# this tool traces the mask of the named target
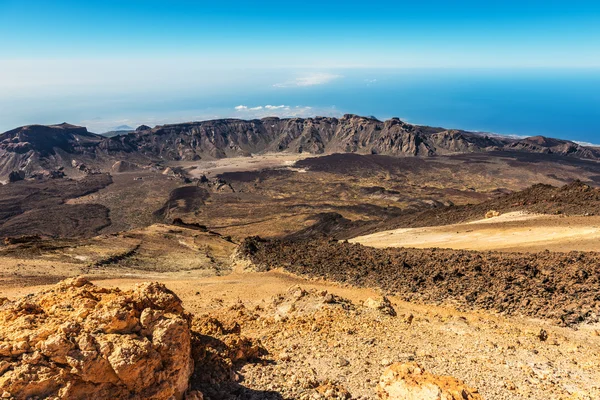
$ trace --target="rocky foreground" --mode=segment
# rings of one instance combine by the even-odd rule
[[[260,314],[261,308],[250,311],[242,304],[229,310],[223,321],[209,315],[195,317],[184,311],[181,300],[163,285],[156,283],[141,284],[129,291],[96,287],[83,277],[65,280],[50,289],[12,301],[2,299],[0,309],[0,395],[7,399],[185,399],[189,400],[249,398],[349,399],[354,397],[341,382],[320,381],[314,369],[287,368],[282,382],[278,382],[270,364],[287,364],[294,350],[273,355],[257,340],[241,336],[241,325],[251,321],[274,325],[324,312],[331,317],[339,312],[366,315],[371,319],[392,318],[397,315],[388,300],[369,300],[360,308],[346,300],[325,292],[309,292],[296,286],[274,299],[267,314]],[[378,396],[382,399],[425,399],[437,400],[482,399],[477,391],[454,378],[433,375],[414,362],[404,364],[387,362],[390,366],[384,372],[370,397]],[[276,390],[257,391],[239,384],[243,379],[239,371],[244,364],[253,365],[247,373],[246,385],[257,386],[269,375],[269,386]],[[311,325],[313,330],[327,330],[333,327],[319,317]],[[338,364],[349,368],[350,361],[340,358]]]
[[[97,288],[83,278],[75,278],[61,283],[49,290],[11,302],[5,301],[0,311],[0,390],[3,398],[67,398],[71,399],[102,398],[125,399],[130,397],[163,399],[182,398],[188,387],[188,380],[192,373],[190,316],[185,313],[177,296],[159,284],[145,284],[130,292]]]

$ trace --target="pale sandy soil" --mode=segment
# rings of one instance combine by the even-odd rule
[[[594,327],[575,329],[558,327],[542,321],[476,312],[461,312],[449,307],[416,305],[390,298],[399,316],[392,317],[366,312],[359,313],[318,311],[311,315],[293,316],[283,321],[275,321],[269,316],[271,300],[275,295],[286,292],[291,285],[299,285],[305,289],[324,290],[350,300],[359,308],[365,299],[380,296],[375,290],[346,287],[322,281],[309,281],[278,270],[265,273],[243,272],[239,270],[227,276],[188,279],[152,276],[129,279],[97,280],[96,284],[127,289],[144,280],[160,280],[181,297],[187,310],[198,315],[209,313],[216,317],[235,321],[237,313],[229,308],[243,304],[249,311],[259,305],[263,316],[254,321],[240,321],[243,335],[260,340],[269,353],[266,359],[273,360],[271,365],[247,364],[239,370],[241,384],[254,390],[292,391],[295,380],[308,376],[342,385],[353,394],[353,398],[375,399],[375,383],[389,362],[415,360],[434,373],[454,376],[477,388],[486,399],[600,399],[600,337]],[[40,290],[41,287],[2,289],[2,296],[20,296]],[[542,341],[537,337],[541,329],[548,331],[548,340]]]
[[[380,232],[351,239],[350,242],[357,243],[378,248],[388,247],[443,248],[478,250],[536,251],[542,251],[546,249],[553,251],[596,251],[600,249],[600,217],[574,217],[539,215],[529,215],[521,213],[508,213],[499,217],[466,223],[432,227],[400,229]]]
[[[288,153],[283,152],[279,153],[268,153],[246,157],[239,157],[229,158],[212,161],[187,162],[178,164],[186,169],[192,177],[199,178],[204,174],[208,177],[215,176],[222,173],[229,172],[254,171],[267,168],[286,167],[291,167],[296,161],[311,157],[318,156],[314,154],[304,153]],[[298,172],[303,172],[299,168]]]

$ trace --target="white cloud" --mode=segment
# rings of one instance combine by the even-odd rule
[[[600,144],[596,144],[588,142],[580,141],[573,141],[576,143],[582,146],[591,147],[600,147]]]
[[[291,118],[295,117],[300,118],[307,118],[316,116],[337,117],[344,115],[342,111],[335,108],[335,106],[325,107],[314,107],[298,105],[293,106],[285,105],[271,106],[271,110],[265,106],[249,107],[245,105],[236,106],[236,107],[213,109],[203,109],[187,112],[166,112],[156,115],[145,113],[132,115],[128,118],[118,117],[114,118],[100,117],[69,121],[73,123],[85,126],[92,132],[105,132],[110,130],[114,127],[122,124],[126,124],[135,127],[144,124],[152,127],[158,125],[169,124],[225,118],[232,118],[251,119],[268,117]]]
[[[324,116],[340,116],[341,112],[334,107],[316,108],[298,105],[294,106],[286,105],[270,105],[251,107],[244,105],[234,107],[235,116],[246,119],[254,118],[275,117],[286,118],[295,117],[304,118],[313,117],[317,115]]]
[[[281,83],[277,83],[272,86],[280,88],[293,87],[305,87],[310,86],[321,85],[326,84],[334,80],[341,78],[343,76],[329,73],[314,73],[298,77],[294,80],[286,82]]]
[[[253,115],[261,115],[265,116],[270,115],[268,116],[274,115],[278,112],[283,111],[290,111],[291,107],[286,105],[276,105],[278,106],[270,105],[250,107],[244,105],[240,105],[233,108],[239,113],[243,113],[244,116]]]

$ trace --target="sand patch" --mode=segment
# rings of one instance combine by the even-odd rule
[[[434,227],[395,229],[353,238],[350,242],[378,248],[390,247],[441,248],[476,250],[492,250],[537,251],[545,249],[563,251],[594,249],[600,242],[600,220],[596,217],[564,217],[519,213],[508,213],[498,217],[466,223]]]

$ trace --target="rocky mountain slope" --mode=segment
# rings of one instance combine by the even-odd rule
[[[535,137],[524,139],[505,138],[491,135],[408,124],[396,118],[385,121],[353,115],[346,115],[340,118],[325,117],[280,119],[272,117],[259,120],[247,120],[227,119],[157,126],[153,128],[144,125],[127,134],[107,137],[90,133],[86,128],[65,124],[46,126],[35,125],[18,128],[0,135],[0,177],[6,179],[11,171],[25,171],[27,176],[37,171],[74,168],[73,160],[86,162],[96,166],[126,158],[135,161],[191,161],[201,159],[216,159],[235,156],[246,156],[253,153],[286,151],[290,152],[383,154],[397,156],[432,156],[453,153],[466,153],[504,150],[552,154],[600,160],[600,150],[564,140]]]
[[[172,160],[192,160],[205,157],[220,158],[232,156],[240,156],[267,151],[282,151],[320,153],[343,153],[382,154],[400,156],[426,156],[507,149],[539,153],[550,153],[596,159],[600,157],[600,150],[584,147],[569,141],[538,137],[519,140],[462,131],[408,124],[396,118],[385,121],[353,115],[346,115],[341,118],[319,117],[305,119],[299,118],[286,119],[270,118],[249,121],[232,119],[227,119],[160,126],[154,128],[142,127],[131,134],[112,138],[102,148],[114,151],[139,152]]]

